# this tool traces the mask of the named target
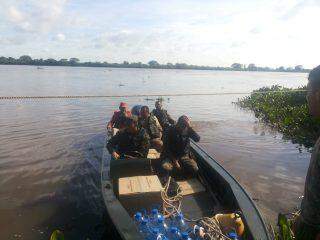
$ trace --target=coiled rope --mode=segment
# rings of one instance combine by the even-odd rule
[[[166,218],[179,214],[181,211],[181,207],[182,199],[183,197],[181,188],[178,186],[176,193],[176,195],[172,196],[173,197],[168,196],[168,191],[171,181],[171,176],[169,176],[169,178],[167,182],[161,192],[161,197],[163,201],[163,214],[165,217]]]
[[[212,240],[230,240],[232,239],[222,233],[219,223],[214,217],[210,218],[208,217],[204,217],[199,221],[201,226],[203,226],[207,231],[209,235]]]
[[[161,195],[163,203],[163,215],[167,218],[174,216],[180,213],[181,213],[181,209],[182,199],[183,197],[182,190],[178,184],[175,195],[170,197],[168,193],[171,181],[171,176],[169,176],[168,180],[165,185],[161,192]],[[199,222],[201,226],[202,226],[206,229],[207,233],[206,234],[213,240],[231,240],[229,237],[223,234],[219,225],[219,223],[215,218],[203,217],[203,218],[195,220],[190,220],[186,219],[187,221],[191,222]]]

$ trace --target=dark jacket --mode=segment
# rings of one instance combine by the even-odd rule
[[[163,141],[163,150],[162,157],[169,157],[180,158],[182,157],[190,154],[190,138],[194,140],[195,142],[199,142],[200,141],[200,137],[192,128],[188,128],[188,131],[184,134],[180,133],[177,129],[176,126],[171,126],[166,129],[166,130],[164,134]]]
[[[317,225],[320,230],[320,137],[316,143],[314,147],[310,162],[308,171],[305,184],[304,197],[301,207],[301,214],[303,218],[304,222],[313,225]]]
[[[126,111],[126,113],[122,113],[122,112],[118,110],[116,111],[115,111],[110,121],[112,127],[116,128],[120,128],[123,127],[124,123],[126,117],[130,117],[131,116],[131,112],[130,111]]]
[[[107,146],[107,148],[110,154],[114,151],[115,151],[120,154],[121,158],[123,155],[138,156],[139,158],[139,154],[135,153],[136,152],[140,153],[142,158],[143,157],[147,158],[148,151],[150,147],[150,138],[145,129],[141,128],[137,134],[132,134],[125,130],[124,131],[120,131],[108,141]]]
[[[162,109],[154,109],[152,112],[153,115],[156,116],[160,124],[163,129],[167,127],[171,124],[175,124],[175,122],[167,112],[166,110]]]
[[[155,119],[156,117],[151,114],[150,114],[148,118],[146,119],[139,118],[139,125],[145,129],[149,135],[151,139],[158,138],[162,137],[161,136],[161,132],[157,124],[157,119]]]

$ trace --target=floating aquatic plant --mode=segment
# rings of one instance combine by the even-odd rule
[[[257,118],[280,131],[283,135],[285,139],[289,139],[293,142],[309,148],[313,147],[317,139],[320,129],[320,120],[314,118],[309,114],[307,101],[306,98],[306,87],[301,87],[297,89],[286,88],[276,85],[269,87],[264,87],[254,91],[250,95],[238,100],[237,105],[243,108],[252,110]]]

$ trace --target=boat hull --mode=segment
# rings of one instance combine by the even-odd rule
[[[253,201],[240,184],[218,163],[199,146],[195,143],[191,141],[191,150],[198,163],[201,177],[205,183],[208,189],[217,199],[221,203],[223,203],[223,209],[230,210],[238,209],[242,212],[244,221],[246,226],[246,239],[252,239],[267,240],[271,238],[261,215],[258,209]],[[117,192],[116,184],[114,180],[120,177],[134,175],[136,169],[140,169],[138,175],[147,175],[151,173],[148,167],[142,167],[150,164],[150,160],[145,160],[139,159],[139,165],[130,160],[130,166],[126,168],[117,166],[122,161],[112,160],[105,147],[102,160],[101,181],[102,192],[107,212],[107,222],[110,236],[114,239],[136,240],[143,239],[137,230],[133,222],[131,217],[122,205],[116,196]],[[110,169],[121,169],[118,171],[113,171],[110,175]]]

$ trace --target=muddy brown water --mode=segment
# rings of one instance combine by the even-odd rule
[[[104,139],[105,123],[122,99],[112,98],[108,99],[56,99],[0,101],[0,239],[48,239],[53,229],[61,229],[65,232],[67,239],[100,239],[104,231],[103,219],[104,207],[100,191],[99,169]],[[195,127],[202,137],[200,144],[240,182],[251,195],[268,221],[273,221],[279,211],[288,212],[294,209],[299,203],[299,198],[302,194],[305,176],[309,161],[310,153],[289,141],[282,140],[282,135],[259,123],[251,113],[237,108],[231,103],[245,95],[222,95],[220,96],[175,97],[166,98],[165,106],[175,119],[182,114],[189,115]],[[0,66],[0,95],[74,95],[129,94],[174,93],[237,92],[250,91],[259,87],[275,84],[291,87],[296,87],[306,83],[306,74],[222,72],[207,71],[82,68],[46,67],[40,70],[29,66]],[[123,99],[130,104],[145,104],[152,107],[154,103],[153,99],[137,98]]]

